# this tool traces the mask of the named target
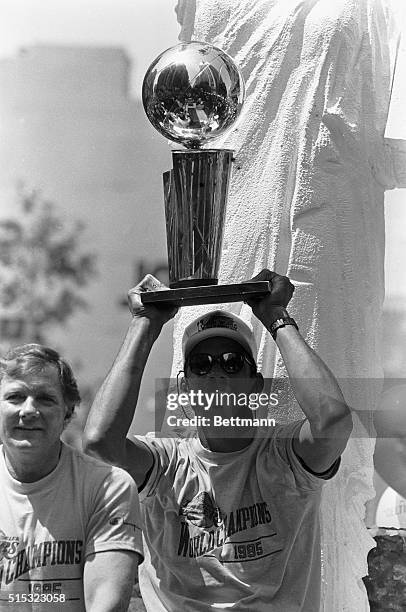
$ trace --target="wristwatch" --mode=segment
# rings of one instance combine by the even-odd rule
[[[277,319],[273,322],[269,329],[269,331],[271,334],[274,340],[276,340],[276,336],[278,328],[284,327],[288,325],[293,325],[298,331],[298,326],[294,319],[288,316],[284,316]]]

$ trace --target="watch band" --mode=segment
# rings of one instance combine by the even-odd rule
[[[270,325],[269,331],[271,334],[274,340],[276,340],[276,336],[278,328],[284,327],[288,325],[293,325],[298,331],[298,326],[294,319],[288,316],[284,317],[281,317],[275,320],[271,326]]]

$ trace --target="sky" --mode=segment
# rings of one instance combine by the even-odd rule
[[[124,47],[135,64],[133,72],[133,95],[140,96],[142,79],[148,66],[159,53],[176,43],[179,29],[174,10],[177,0],[0,0],[0,58],[12,55],[22,46],[43,43],[50,44],[112,46]]]

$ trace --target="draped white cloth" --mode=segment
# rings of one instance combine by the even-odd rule
[[[363,413],[356,421],[354,433],[345,452],[339,474],[325,486],[321,507],[323,579],[322,608],[325,612],[359,612],[370,609],[361,577],[367,573],[366,555],[374,543],[364,527],[364,504],[373,495],[372,478],[373,441],[366,434],[379,392],[379,385],[364,385],[362,379],[381,379],[380,321],[384,291],[384,190],[388,185],[385,176],[384,128],[387,116],[396,42],[396,28],[385,0],[179,0],[178,17],[182,24],[181,39],[209,41],[232,55],[245,76],[248,95],[236,127],[214,146],[234,148],[236,154],[228,203],[219,283],[243,281],[266,267],[289,276],[297,288],[288,310],[298,323],[303,335],[339,378],[348,403]],[[259,349],[259,363],[265,376],[287,376],[270,335],[257,322],[246,305],[226,305],[253,325]],[[180,343],[184,327],[196,316],[212,307],[183,308],[175,322],[173,375],[180,369]],[[284,413],[290,421],[301,414],[295,400],[290,399]]]

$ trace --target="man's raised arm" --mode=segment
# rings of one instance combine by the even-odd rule
[[[294,289],[288,278],[265,269],[252,280],[271,280],[271,294],[258,301],[248,300],[255,315],[273,335],[285,365],[295,397],[307,418],[303,424],[297,438],[293,442],[294,451],[313,472],[322,473],[328,470],[344,450],[353,427],[352,416],[349,408],[345,401],[339,386],[333,374],[314,350],[310,348],[300,334],[293,321],[289,316],[286,308],[292,296]]]
[[[132,318],[125,339],[109,373],[98,392],[92,405],[85,428],[83,442],[85,452],[110,463],[121,467],[128,471],[139,487],[143,483],[153,461],[152,454],[142,442],[127,440],[127,434],[135,413],[143,373],[150,351],[164,324],[176,314],[177,308],[145,306],[141,304],[140,293],[165,286],[151,275],[147,275],[136,287],[129,291],[128,298]]]

